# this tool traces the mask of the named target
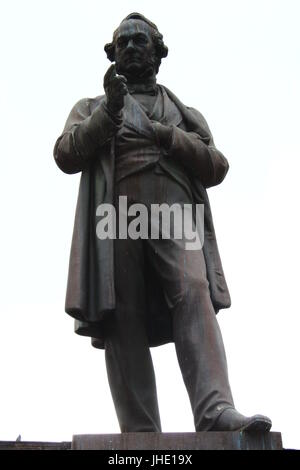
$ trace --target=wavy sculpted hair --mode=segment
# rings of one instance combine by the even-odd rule
[[[137,13],[132,13],[122,20],[121,24],[126,21],[133,19],[137,19],[143,21],[149,25],[153,42],[155,47],[156,53],[156,74],[158,71],[161,63],[161,59],[166,57],[168,53],[168,47],[164,44],[163,39],[163,35],[159,31],[156,25],[149,20],[141,14]],[[117,28],[113,34],[113,40],[111,43],[107,43],[104,47],[108,59],[113,63],[115,59],[115,45],[117,33],[119,28]]]

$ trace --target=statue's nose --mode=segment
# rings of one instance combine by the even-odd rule
[[[131,39],[130,39],[127,44],[127,49],[133,49],[135,46],[134,41]]]

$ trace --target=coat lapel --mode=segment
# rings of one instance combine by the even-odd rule
[[[142,108],[134,98],[128,93],[125,97],[125,104],[123,112],[124,125],[129,128],[133,130],[137,133],[145,137],[153,139],[154,135],[154,132],[152,128],[150,119]]]
[[[160,92],[155,103],[150,117],[148,117],[142,106],[129,94],[126,95],[125,100],[125,104],[123,112],[124,124],[127,127],[133,130],[139,134],[145,137],[153,139],[154,135],[151,123],[151,118],[157,115],[163,116],[159,120],[162,124],[170,126],[171,125],[178,126],[182,120],[181,114],[162,86],[159,86]],[[157,109],[162,106],[162,110]]]

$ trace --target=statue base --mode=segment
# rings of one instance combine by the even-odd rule
[[[132,432],[134,433],[92,435],[74,435],[72,442],[72,450],[104,450],[108,451],[121,450],[282,450],[282,444],[281,433],[276,432],[262,433],[236,432],[217,432],[173,433]]]

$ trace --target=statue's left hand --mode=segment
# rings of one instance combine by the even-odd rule
[[[159,145],[165,148],[169,148],[171,144],[172,136],[172,127],[163,125],[158,122],[154,121],[152,121],[152,127],[154,131]]]

